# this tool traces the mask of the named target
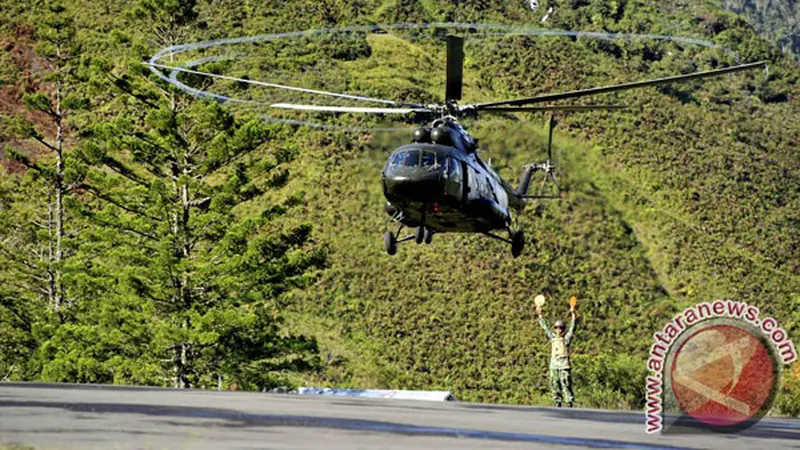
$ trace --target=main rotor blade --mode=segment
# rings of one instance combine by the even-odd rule
[[[617,110],[627,108],[627,105],[547,105],[549,106],[527,107],[493,107],[477,110],[481,113],[492,112],[500,112],[504,113],[515,112],[530,112],[553,111],[569,111],[576,112],[596,110]]]
[[[474,105],[476,109],[481,110],[498,106],[514,106],[576,98],[580,97],[624,90],[651,86],[721,75],[729,73],[751,69],[766,65],[766,61],[744,64],[726,68],[700,72],[663,78],[588,89],[552,94],[548,94],[527,98],[486,103]]]
[[[422,107],[422,105],[412,103],[398,102],[390,100],[349,94],[345,94],[319,90],[278,84],[217,74],[190,69],[178,66],[166,65],[154,63],[148,63],[148,65],[162,69],[168,70],[172,70],[186,73],[248,84],[270,88],[288,90],[297,92],[341,98],[352,100],[387,104],[392,105],[414,107]]]
[[[271,107],[275,108],[299,110],[342,113],[362,113],[385,114],[399,114],[422,113],[430,113],[434,111],[424,108],[381,108],[359,107],[330,106],[324,105],[311,105],[293,104],[279,103],[270,105]]]
[[[447,51],[446,96],[446,101],[456,101],[461,99],[462,95],[463,71],[463,61],[464,57],[463,46],[463,37],[447,35]]]

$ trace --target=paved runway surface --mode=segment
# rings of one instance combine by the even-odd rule
[[[316,448],[333,449],[378,448],[384,449],[433,448],[438,450],[469,448],[525,448],[580,447],[641,449],[674,448],[773,449],[778,448],[800,448],[800,420],[765,420],[740,435],[705,434],[649,435],[644,434],[643,414],[589,410],[499,406],[477,404],[322,397],[126,387],[0,383],[0,449],[18,445],[42,449],[162,449],[242,449],[259,448],[282,449]]]

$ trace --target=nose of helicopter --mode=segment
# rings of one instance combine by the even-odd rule
[[[417,202],[423,202],[431,198],[432,195],[440,192],[442,188],[438,172],[431,173],[431,172],[418,169],[406,169],[404,170],[387,171],[390,173],[385,173],[383,180],[385,195],[391,200],[401,200]]]
[[[398,200],[414,202],[424,202],[428,200],[434,195],[442,192],[442,185],[441,176],[443,171],[442,166],[437,160],[436,155],[432,152],[424,151],[420,148],[404,148],[394,153],[388,162],[383,172],[384,193],[389,200]]]

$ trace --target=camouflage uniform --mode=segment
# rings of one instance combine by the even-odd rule
[[[553,398],[556,405],[560,406],[562,402],[562,392],[565,401],[571,405],[574,399],[572,384],[569,350],[575,327],[575,320],[571,319],[566,333],[558,336],[549,329],[544,319],[540,317],[540,325],[544,329],[552,347],[550,364],[549,368],[550,372],[550,385]]]

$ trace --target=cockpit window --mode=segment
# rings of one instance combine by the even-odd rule
[[[403,166],[410,167],[415,167],[419,165],[420,152],[415,150],[416,151],[410,151],[405,153],[404,162]]]
[[[422,153],[422,166],[424,167],[428,167],[435,166],[436,164],[436,153],[426,151]]]
[[[405,152],[399,152],[392,155],[389,165],[391,167],[397,167],[402,166],[403,160],[405,156]]]

